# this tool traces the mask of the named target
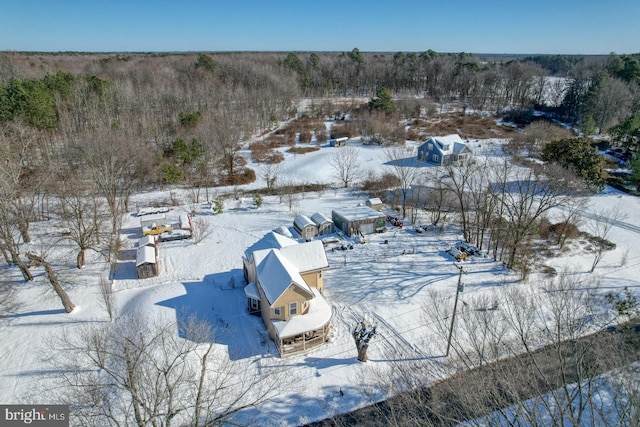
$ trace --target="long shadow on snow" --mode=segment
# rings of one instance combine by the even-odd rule
[[[183,282],[186,294],[155,303],[158,305],[175,309],[179,335],[181,338],[193,340],[194,336],[189,336],[188,325],[194,321],[204,321],[211,327],[212,336],[199,340],[203,342],[213,342],[227,346],[230,360],[237,360],[276,351],[272,347],[267,335],[265,339],[266,331],[259,317],[250,315],[247,310],[247,304],[243,289],[244,285],[244,279],[241,270],[237,269],[228,272],[218,273],[205,276],[201,282]]]
[[[316,396],[313,397],[295,393],[283,393],[282,397],[278,397],[269,401],[268,410],[261,408],[249,408],[240,412],[234,416],[233,421],[241,425],[311,425],[336,415],[350,413],[354,408],[373,403],[363,398],[362,390],[371,390],[378,386],[372,379],[371,383],[362,383],[355,386],[348,385],[340,386],[327,385],[320,387]],[[377,397],[380,401],[384,397],[382,393]],[[347,423],[344,425],[357,425]],[[348,417],[348,414],[342,417]]]

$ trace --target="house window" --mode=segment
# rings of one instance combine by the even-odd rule
[[[429,143],[427,147],[428,150],[431,151],[433,150],[433,144],[431,143]]]
[[[296,315],[297,313],[297,302],[291,302],[289,305],[289,314],[292,315]]]
[[[438,162],[439,160],[439,156],[435,154],[432,155],[432,159],[434,162]]]
[[[278,308],[274,308],[274,313],[276,316],[280,316],[281,314],[281,309],[279,306]]]
[[[318,277],[321,278],[322,278],[322,271],[320,271]]]
[[[258,300],[251,298],[250,301],[250,305],[252,310],[257,310],[258,308]]]

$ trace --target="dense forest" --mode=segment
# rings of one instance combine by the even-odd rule
[[[7,166],[2,173],[3,239],[3,255],[10,262],[15,230],[28,242],[28,222],[44,214],[45,201],[50,197],[70,203],[69,195],[98,195],[106,204],[114,231],[133,191],[150,186],[181,184],[199,188],[252,182],[257,177],[240,151],[252,141],[253,160],[268,163],[280,161],[273,147],[311,141],[312,132],[318,141],[326,141],[322,118],[350,116],[351,120],[334,129],[349,136],[361,135],[386,145],[402,145],[407,138],[417,140],[436,130],[423,126],[420,132],[411,129],[431,119],[441,120],[453,110],[459,114],[508,119],[523,127],[532,122],[534,109],[545,113],[548,118],[570,125],[587,136],[597,134],[635,153],[640,135],[640,55],[579,56],[479,56],[465,53],[445,54],[433,52],[365,53],[356,48],[348,52],[320,53],[174,53],[0,53],[0,160]],[[551,139],[551,132],[528,133],[534,142],[525,142],[530,152],[534,145],[541,156],[540,140]],[[299,107],[302,98],[309,101],[303,109]]]

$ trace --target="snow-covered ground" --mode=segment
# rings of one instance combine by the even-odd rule
[[[305,387],[292,393],[283,392],[280,397],[259,408],[239,414],[239,420],[256,425],[295,425],[351,410],[365,403],[358,389],[369,366],[388,366],[399,358],[419,360],[431,365],[434,378],[446,372],[445,342],[433,335],[421,308],[430,288],[455,293],[458,270],[446,250],[462,237],[453,225],[442,232],[429,231],[418,235],[410,225],[402,229],[391,227],[386,233],[367,236],[365,244],[354,243],[353,250],[326,250],[330,266],[325,276],[325,295],[333,310],[331,342],[306,354],[286,358],[284,375],[294,375],[304,381]],[[295,214],[321,212],[330,217],[332,209],[365,203],[366,195],[349,189],[336,189],[298,195],[290,211],[288,202],[269,195],[258,209],[251,198],[227,199],[223,214],[213,215],[206,200],[193,203],[187,190],[171,189],[185,203],[167,212],[167,218],[176,220],[182,210],[196,210],[198,219],[210,223],[213,233],[199,244],[186,240],[161,243],[159,249],[160,276],[148,279],[136,280],[134,245],[141,234],[135,211],[126,216],[122,231],[128,248],[113,277],[118,316],[132,312],[173,322],[188,314],[207,319],[214,327],[226,331],[218,335],[217,343],[226,348],[233,362],[254,370],[278,357],[274,344],[264,338],[265,331],[260,318],[247,314],[241,259],[245,249],[268,232],[280,226],[292,227]],[[6,404],[54,401],[56,390],[52,388],[57,357],[55,341],[63,329],[70,333],[108,320],[108,315],[101,303],[97,283],[109,275],[95,255],[83,270],[74,269],[75,255],[72,247],[61,245],[54,249],[59,257],[66,257],[68,266],[60,276],[77,308],[66,315],[40,269],[36,268],[36,281],[18,285],[22,307],[0,322],[0,340],[3,351],[0,360],[0,402]],[[618,245],[614,251],[607,252],[591,277],[599,280],[603,289],[628,287],[632,289],[640,285],[640,255],[636,249],[640,234],[640,200],[609,189],[591,197],[583,228],[587,230],[595,215],[613,207],[624,213],[608,238]],[[516,275],[488,257],[476,256],[465,262],[465,295],[495,292],[506,286],[522,286]],[[319,151],[303,155],[287,154],[280,178],[299,183],[335,182],[329,161],[336,149],[324,145]],[[376,324],[379,332],[370,345],[368,363],[359,363],[350,330],[362,317]],[[558,270],[588,272],[592,260],[583,254],[570,252],[547,262]],[[384,148],[361,145],[356,140],[363,168],[379,172],[387,168]],[[142,207],[169,198],[168,190],[134,195],[132,206]],[[491,156],[501,141],[474,141],[476,153]],[[4,280],[20,279],[18,269],[4,269]],[[259,179],[250,188],[265,187]]]

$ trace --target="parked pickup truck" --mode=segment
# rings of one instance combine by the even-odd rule
[[[152,225],[145,227],[142,228],[142,233],[143,237],[149,235],[158,235],[167,232],[173,231],[173,226],[170,224],[152,224]]]

